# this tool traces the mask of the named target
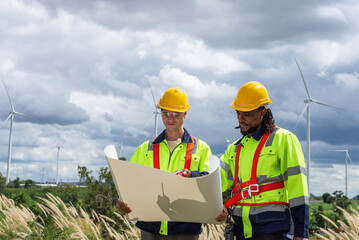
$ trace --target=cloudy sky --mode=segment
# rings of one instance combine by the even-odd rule
[[[235,113],[229,106],[239,88],[247,81],[260,81],[266,86],[273,102],[271,106],[277,125],[293,132],[298,136],[306,156],[306,113],[295,129],[308,97],[295,61],[297,59],[307,83],[312,99],[344,109],[340,110],[311,103],[311,192],[316,195],[337,190],[345,191],[345,153],[331,151],[348,149],[353,163],[348,166],[348,195],[353,198],[359,191],[359,146],[359,113],[358,109],[359,97],[359,4],[356,0],[330,1],[325,0],[296,2],[281,0],[268,1],[220,0],[151,1],[135,0],[131,1],[91,0],[74,1],[20,0],[1,0],[0,5],[0,78],[5,82],[16,111],[32,116],[32,119],[16,116],[13,128],[13,147],[11,171],[11,178],[54,181],[56,176],[57,145],[61,145],[59,168],[60,181],[77,181],[77,165],[96,171],[107,165],[103,152],[104,147],[110,144],[122,145],[122,155],[129,159],[137,146],[154,135],[154,105],[148,81],[151,85],[157,102],[166,89],[177,86],[185,90],[189,97],[191,106],[184,126],[193,135],[206,141],[211,147],[214,154],[219,156],[225,152],[226,139],[234,141],[241,134],[233,128],[237,125]],[[7,151],[10,125],[7,121],[0,130],[0,171],[6,177]],[[3,122],[11,110],[5,88],[1,82],[0,89],[0,117]],[[164,130],[160,120],[158,131]]]

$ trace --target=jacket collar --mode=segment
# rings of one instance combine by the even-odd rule
[[[262,137],[264,134],[264,132],[262,128],[261,128],[255,132],[252,136],[256,141],[259,141]],[[242,140],[245,136],[244,136],[238,140],[235,144],[235,145],[239,145]]]
[[[184,134],[181,140],[181,142],[186,143],[192,143],[191,135],[188,132],[184,127]],[[154,140],[153,144],[157,144],[165,140],[165,130],[163,130],[161,134]]]
[[[262,128],[261,128],[255,132],[252,136],[256,141],[259,141],[262,137],[264,134],[264,132]]]

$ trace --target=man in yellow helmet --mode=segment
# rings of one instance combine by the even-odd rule
[[[139,146],[130,160],[130,162],[136,163],[176,174],[185,177],[196,177],[208,174],[209,166],[209,158],[211,151],[209,147],[206,143],[199,139],[192,137],[183,126],[184,121],[187,116],[187,111],[190,107],[186,93],[181,88],[171,88],[166,91],[158,104],[161,109],[162,119],[165,129],[161,134],[154,139],[145,142]],[[198,239],[201,232],[201,223],[171,222],[161,221],[163,222],[148,222],[138,221],[135,225],[141,229],[141,240],[194,240]],[[127,204],[117,200],[117,208],[123,213],[127,213],[131,212],[130,203]]]
[[[234,226],[228,230],[228,234],[233,234],[239,239],[271,240],[290,239],[299,240],[308,239],[309,231],[309,211],[307,182],[304,159],[300,143],[295,135],[290,132],[275,125],[273,116],[268,104],[272,104],[265,87],[260,82],[248,82],[240,88],[236,97],[230,106],[236,110],[239,127],[243,137],[231,144],[221,158],[221,178],[223,192],[232,187],[232,197],[224,205],[224,212],[217,217],[217,221],[223,221],[226,217],[231,227],[230,216],[234,221]]]

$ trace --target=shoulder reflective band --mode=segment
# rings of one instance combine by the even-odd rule
[[[186,153],[185,160],[185,164],[184,169],[186,169],[190,170],[191,163],[192,157],[193,146],[194,140],[193,136],[191,136],[192,141],[191,143],[187,143]],[[153,153],[153,167],[157,169],[160,169],[159,152],[159,145],[161,144],[154,144]]]

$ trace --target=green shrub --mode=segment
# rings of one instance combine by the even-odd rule
[[[24,188],[29,188],[35,186],[35,182],[33,180],[29,179],[25,181]]]
[[[29,207],[27,206],[31,206],[34,202],[32,198],[27,194],[24,192],[20,192],[15,194],[10,198],[12,198],[17,206],[21,205],[20,204]]]
[[[319,230],[320,227],[324,227],[325,225],[325,221],[322,216],[323,213],[324,215],[323,207],[322,205],[318,205],[317,207],[312,208],[312,213],[310,216],[310,232],[314,232],[318,230]]]
[[[6,188],[6,181],[5,176],[4,178],[0,172],[0,194],[4,194],[3,193]]]

